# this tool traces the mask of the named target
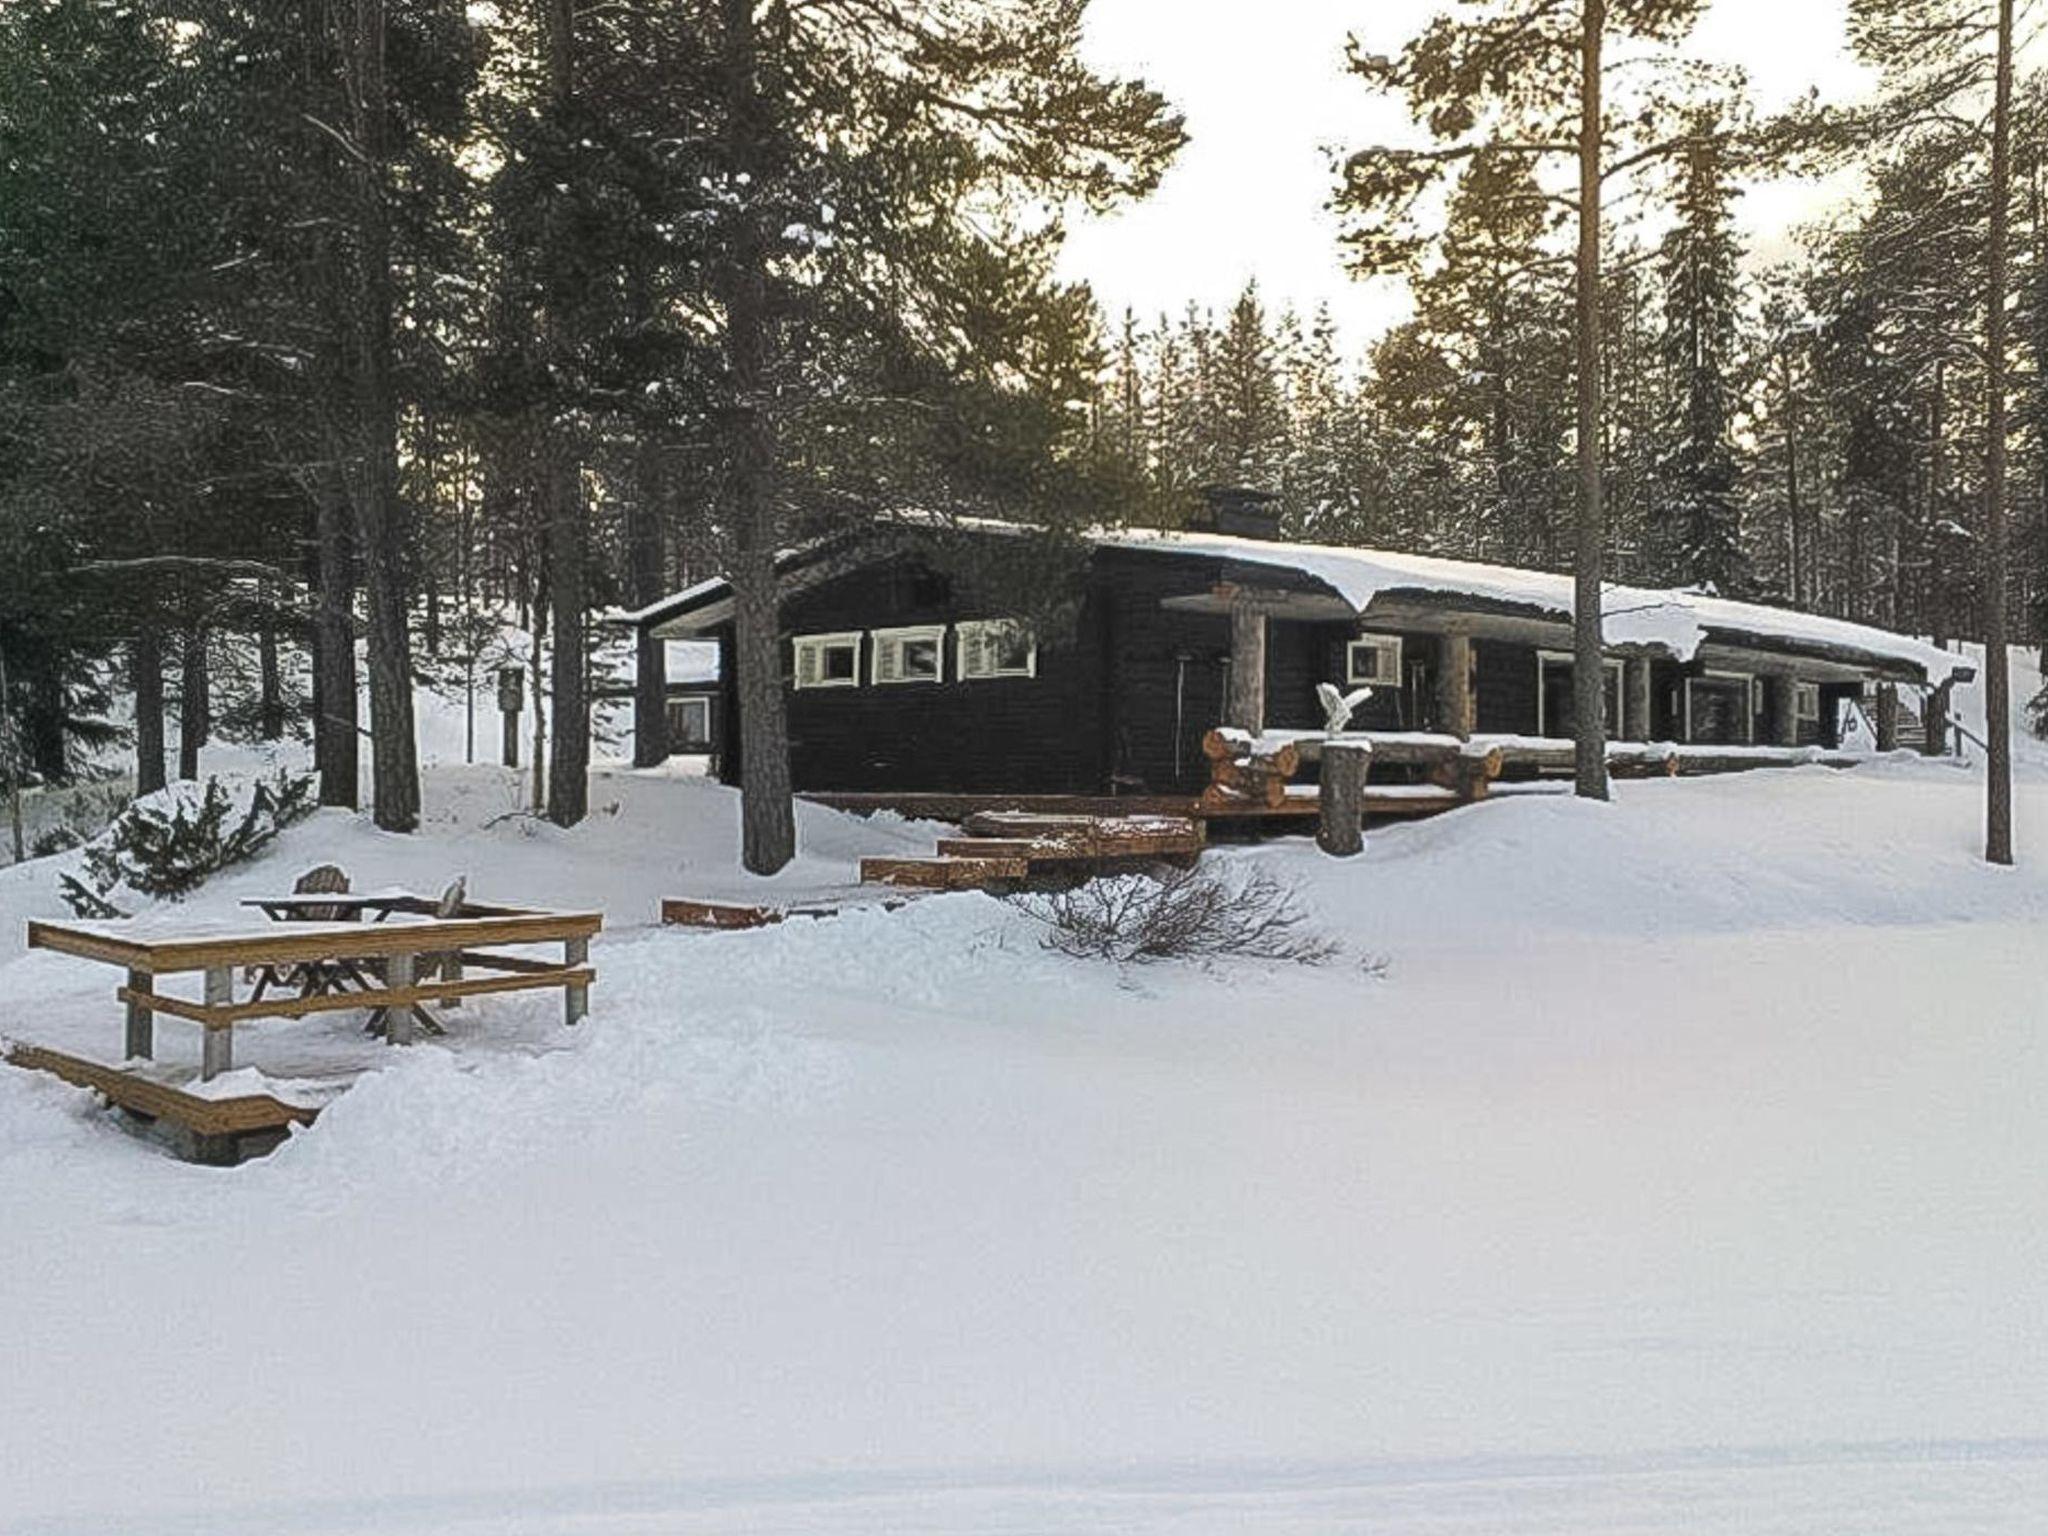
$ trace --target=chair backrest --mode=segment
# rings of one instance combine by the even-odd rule
[[[350,889],[349,877],[340,867],[332,864],[323,864],[307,871],[294,883],[293,892],[298,895],[321,894],[347,894]],[[310,907],[304,910],[303,917],[313,921],[336,921],[342,916],[342,909],[330,907]]]
[[[466,876],[458,876],[444,891],[436,905],[434,916],[443,919],[450,919],[460,916],[466,903]]]

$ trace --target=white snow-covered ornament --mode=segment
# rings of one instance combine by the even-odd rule
[[[1317,696],[1325,712],[1327,732],[1332,735],[1340,734],[1345,730],[1357,709],[1371,697],[1373,689],[1369,686],[1359,688],[1347,694],[1331,683],[1325,682],[1317,685]]]

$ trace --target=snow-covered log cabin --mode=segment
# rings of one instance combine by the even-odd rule
[[[799,791],[969,794],[1196,794],[1209,779],[1201,738],[1219,723],[1254,730],[1322,727],[1318,683],[1373,689],[1350,728],[1552,738],[1570,736],[1572,583],[1569,575],[1372,550],[1281,541],[1269,497],[1222,488],[1210,493],[1207,526],[1184,531],[1101,529],[1086,533],[1064,619],[1030,622],[1004,605],[1000,580],[958,581],[900,535],[822,543],[783,558],[782,645],[793,777]],[[1693,592],[1609,586],[1604,609],[1609,737],[1628,741],[1835,746],[1842,706],[1873,683],[1930,692],[1973,675],[1963,656],[1870,626]],[[627,617],[663,638],[715,638],[721,647],[722,778],[737,783],[740,769],[732,590],[714,578]],[[1001,547],[1029,537],[1016,525],[965,519],[933,524],[949,539],[990,543],[985,569],[1002,570]]]

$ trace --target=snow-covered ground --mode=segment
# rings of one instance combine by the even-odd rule
[[[0,1530],[11,1532],[796,1533],[2028,1533],[2048,1527],[2048,1046],[2048,756],[2022,746],[2020,869],[1982,867],[1977,773],[1918,761],[1619,786],[1611,807],[1525,794],[1375,835],[1364,859],[1336,863],[1299,841],[1221,852],[1292,883],[1346,955],[1318,968],[1232,963],[1113,971],[1047,954],[1021,913],[975,894],[730,935],[652,927],[659,894],[744,895],[731,797],[689,775],[605,774],[591,823],[568,834],[514,817],[518,789],[497,769],[432,769],[424,835],[401,840],[326,813],[188,904],[203,916],[333,857],[365,884],[434,886],[463,871],[477,894],[607,909],[589,1025],[561,1031],[547,1001],[485,1000],[455,1043],[400,1050],[271,1158],[226,1172],[179,1165],[113,1128],[86,1096],[29,1073],[0,1073]],[[55,907],[47,865],[0,873],[0,1031],[115,1014],[100,967],[18,950],[22,917]],[[845,885],[859,852],[928,844],[930,828],[805,812],[805,860],[767,890],[806,895]]]

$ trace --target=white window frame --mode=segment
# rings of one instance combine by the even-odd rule
[[[664,706],[666,723],[671,725],[671,747],[678,741],[687,740],[709,742],[711,735],[711,700],[707,695],[693,694],[667,699]],[[674,717],[691,713],[701,713],[703,728],[700,732],[673,729]]]
[[[1742,744],[1754,744],[1756,715],[1755,705],[1758,680],[1754,674],[1735,671],[1708,669],[1699,675],[1686,677],[1683,699],[1683,722],[1685,743],[1693,744],[1695,740],[1694,727],[1693,690],[1696,683],[1710,679],[1745,684],[1744,697],[1750,707],[1744,711],[1745,732]]]
[[[964,621],[956,625],[956,678],[962,682],[996,680],[1008,678],[1035,678],[1037,674],[1038,644],[1028,626],[1017,620],[1007,619]],[[981,668],[972,662],[983,639],[991,634],[1007,634],[1022,633],[1029,643],[1023,668]]]
[[[1537,698],[1538,712],[1537,733],[1540,738],[1550,735],[1545,702],[1544,671],[1548,665],[1576,666],[1576,656],[1573,652],[1540,649],[1537,653]],[[1603,675],[1614,679],[1615,690],[1616,718],[1613,729],[1617,739],[1625,732],[1627,696],[1625,659],[1618,657],[1602,656]]]
[[[861,684],[861,646],[863,631],[852,631],[819,633],[797,636],[793,642],[793,687],[798,690],[841,688],[858,688]],[[827,678],[823,662],[825,653],[832,649],[850,647],[853,653],[853,666],[849,676],[842,678]],[[808,652],[816,658],[812,677],[807,681],[804,674],[804,658]]]
[[[1795,679],[1793,683],[1794,693],[1794,713],[1796,722],[1819,724],[1821,717],[1821,700],[1820,683],[1801,681]]]
[[[944,682],[946,625],[930,624],[869,630],[870,682],[876,686],[935,684]],[[913,641],[930,641],[933,646],[935,670],[930,676],[905,675],[900,665],[904,644]],[[895,657],[894,675],[889,675],[885,662],[891,656]]]
[[[1400,690],[1404,684],[1402,636],[1379,633],[1360,633],[1347,640],[1345,658],[1345,679],[1347,687],[1364,686]],[[1370,650],[1378,656],[1379,675],[1371,676],[1360,674],[1357,665],[1357,655],[1362,650]]]

